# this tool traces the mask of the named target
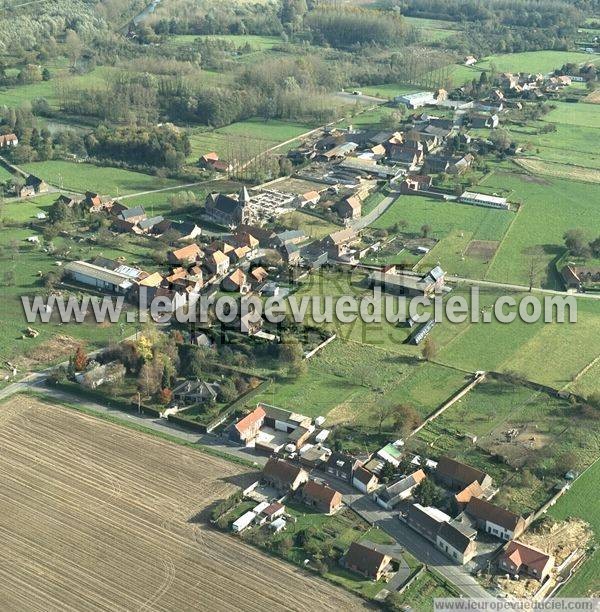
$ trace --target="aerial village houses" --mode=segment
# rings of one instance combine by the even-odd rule
[[[357,219],[361,217],[362,211],[362,204],[360,198],[355,195],[344,199],[336,205],[336,210],[341,218],[347,220]]]
[[[401,501],[409,497],[417,486],[424,480],[426,476],[424,471],[420,469],[411,474],[403,478],[390,485],[382,487],[373,493],[373,499],[382,507],[387,510],[391,510]]]
[[[193,243],[184,247],[168,252],[168,262],[174,265],[184,266],[195,263],[195,262],[200,260],[203,255],[202,249],[197,244]]]
[[[13,132],[8,134],[4,134],[0,135],[0,149],[11,146],[14,147],[18,145],[19,141],[17,136]]]
[[[499,568],[513,575],[521,574],[532,577],[542,582],[546,579],[554,566],[554,557],[536,548],[513,540],[508,543],[499,558],[498,563]]]
[[[409,508],[406,520],[410,527],[419,533],[457,563],[463,565],[474,557],[477,549],[475,539],[477,531],[464,526],[458,521],[452,520],[450,516],[434,507],[425,507],[417,503]]]
[[[492,486],[492,480],[490,476],[482,471],[457,461],[447,456],[444,456],[439,459],[435,475],[435,479],[441,484],[453,490],[461,490],[476,481],[484,489]]]
[[[272,486],[281,493],[286,493],[295,491],[310,479],[307,471],[282,459],[272,457],[268,461],[263,470],[263,479],[268,485]]]
[[[337,451],[333,451],[325,463],[320,468],[328,474],[329,474],[346,482],[351,483],[355,470],[362,464],[359,460],[349,455]]]
[[[259,406],[250,413],[234,424],[234,425],[230,432],[230,439],[240,444],[247,446],[253,442],[257,436],[264,421],[266,413],[262,406]]]
[[[526,527],[526,522],[522,517],[512,512],[483,499],[479,498],[473,497],[466,506],[466,513],[475,519],[478,528],[483,530],[487,533],[505,540],[509,540],[517,538],[522,534]]]
[[[334,489],[325,484],[319,483],[313,480],[309,480],[302,489],[301,494],[302,501],[307,505],[315,508],[321,512],[328,514],[332,514],[338,510],[342,505],[342,494]]]
[[[176,386],[173,390],[173,398],[185,405],[190,405],[214,401],[216,400],[220,387],[218,383],[208,383],[204,381],[196,379],[197,380],[187,380]]]
[[[379,481],[377,476],[368,470],[361,466],[359,466],[354,472],[352,480],[353,486],[363,493],[368,494],[372,493],[378,485]]]
[[[380,580],[388,573],[392,572],[392,556],[381,553],[363,544],[353,541],[343,559],[343,563],[346,568],[354,572],[376,581]]]

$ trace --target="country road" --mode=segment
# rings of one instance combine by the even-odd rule
[[[504,289],[511,291],[515,291],[530,292],[530,288],[528,286],[475,279],[471,279],[452,275],[446,275],[446,282],[456,282],[485,287]],[[532,293],[539,293],[566,297],[569,296],[577,298],[584,298],[600,300],[600,293],[595,294],[591,293],[574,293],[563,291],[542,288],[536,287],[531,288]]]

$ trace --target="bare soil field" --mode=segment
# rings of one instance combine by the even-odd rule
[[[367,604],[344,591],[205,525],[205,514],[212,503],[228,496],[238,487],[253,480],[248,468],[62,407],[49,405],[28,397],[14,397],[0,406],[0,607],[4,610],[52,611],[125,610],[151,611],[220,610],[356,610]]]
[[[500,243],[498,241],[478,240],[472,240],[469,244],[466,253],[467,256],[476,257],[487,260],[493,257]]]

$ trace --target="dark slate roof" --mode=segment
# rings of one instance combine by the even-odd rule
[[[478,498],[472,498],[469,502],[466,508],[466,512],[477,519],[488,521],[511,531],[515,529],[522,517],[510,511],[485,500]]]
[[[219,193],[217,194],[211,193],[208,197],[210,198],[212,203],[213,207],[219,210],[224,213],[231,214],[235,212],[238,208],[240,204],[238,200],[228,195]]]
[[[416,524],[417,528],[420,530],[436,533],[440,524],[437,520],[417,506],[413,504],[409,508],[408,512],[411,523]]]
[[[442,476],[444,476],[463,483],[465,486],[475,481],[482,483],[487,474],[483,471],[457,461],[449,457],[444,456],[439,459],[437,467],[437,473]]]
[[[354,457],[340,452],[334,451],[327,460],[325,467],[331,467],[336,470],[343,472],[348,475],[349,479],[352,475],[353,469],[358,460]]]
[[[346,554],[346,563],[358,569],[364,573],[371,576],[376,575],[388,558],[386,555],[357,542],[353,542]]]
[[[451,546],[455,549],[464,553],[472,541],[464,533],[448,522],[444,522],[439,528],[438,535]]]

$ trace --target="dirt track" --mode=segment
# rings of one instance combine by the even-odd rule
[[[0,406],[0,608],[4,610],[51,611],[126,610],[212,610],[352,610],[364,607],[364,603],[346,592],[203,525],[196,517],[214,501],[229,495],[238,483],[249,482],[246,468],[63,408],[50,406],[26,397],[15,397]]]

